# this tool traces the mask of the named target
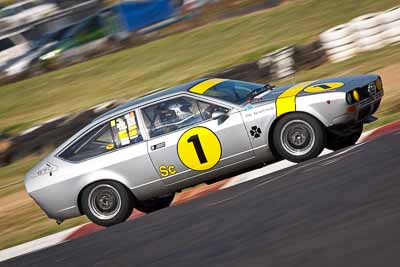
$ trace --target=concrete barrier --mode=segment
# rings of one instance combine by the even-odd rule
[[[125,102],[120,100],[113,100],[95,106],[77,114],[59,116],[49,120],[39,125],[37,125],[13,137],[5,137],[0,140],[0,167],[11,163],[17,160],[33,154],[39,154],[49,148],[53,148],[59,145],[69,138],[88,123],[98,116],[116,107]]]

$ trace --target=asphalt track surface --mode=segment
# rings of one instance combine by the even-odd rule
[[[360,145],[318,158],[292,167],[209,195],[178,206],[168,208],[123,224],[37,252],[2,262],[0,266],[181,266],[189,267],[202,266],[316,266],[400,266],[400,133],[396,132]]]

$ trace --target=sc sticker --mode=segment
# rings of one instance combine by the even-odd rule
[[[198,171],[203,171],[208,170],[214,167],[219,161],[221,157],[222,151],[221,144],[216,134],[207,128],[203,127],[196,127],[187,131],[179,138],[177,149],[178,155],[181,161],[184,165],[190,169]]]
[[[308,93],[316,93],[328,91],[333,90],[340,88],[344,86],[344,83],[340,82],[333,82],[331,83],[326,83],[318,84],[307,87],[307,88],[303,90]]]
[[[175,166],[165,166],[163,165],[159,167],[160,175],[163,177],[168,177],[169,175],[173,175],[177,173]]]

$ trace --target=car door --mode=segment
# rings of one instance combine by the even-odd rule
[[[233,112],[228,115],[229,109],[215,104],[202,101],[186,96],[180,96],[157,103],[142,109],[142,114],[150,139],[148,143],[148,151],[155,168],[159,173],[160,177],[166,185],[170,185],[183,182],[189,179],[196,179],[200,182],[204,180],[213,178],[221,173],[216,171],[226,168],[227,173],[232,165],[253,159],[254,155],[247,132],[239,112]]]

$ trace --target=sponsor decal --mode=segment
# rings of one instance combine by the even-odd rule
[[[255,137],[253,138],[258,138],[260,137],[262,133],[261,129],[257,126],[252,126],[250,132],[251,136]]]
[[[253,109],[255,107],[251,104],[247,104],[245,108],[245,112],[246,111]]]
[[[51,176],[53,175],[51,174],[57,170],[57,166],[53,164],[47,162],[46,164],[37,171],[37,176],[42,176],[48,174]]]
[[[167,177],[171,175],[173,175],[177,173],[175,166],[171,165],[172,166],[167,166],[163,165],[159,167],[160,175],[163,177]]]
[[[106,149],[109,150],[115,149],[114,148],[114,144],[108,144],[107,146],[106,144]]]
[[[119,144],[117,145],[125,146],[135,142],[136,139],[136,141],[140,138],[141,138],[137,124],[136,115],[135,117],[135,112],[130,112],[122,116],[111,121],[110,124],[114,135],[118,137]]]

